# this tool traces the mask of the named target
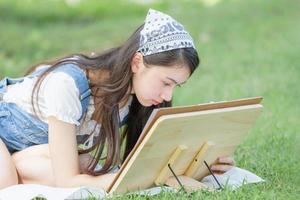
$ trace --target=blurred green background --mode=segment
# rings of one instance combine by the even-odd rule
[[[197,192],[191,196],[166,194],[155,198],[171,198],[188,199],[192,197],[196,199],[204,197],[210,199],[300,199],[300,127],[300,109],[299,104],[300,100],[300,36],[300,0],[292,0],[178,0],[166,1],[150,0],[146,1],[130,0],[125,1],[87,0],[0,0],[0,78],[7,76],[15,77],[20,76],[32,65],[74,53],[83,53],[100,52],[105,49],[113,47],[124,42],[143,21],[149,7],[168,13],[184,25],[194,38],[201,60],[200,66],[185,86],[176,90],[174,98],[175,105],[184,105],[257,96],[263,96],[264,111],[250,132],[248,137],[236,152],[235,157],[237,165],[253,172],[265,179],[267,183],[247,185],[234,192],[226,190],[218,193]]]

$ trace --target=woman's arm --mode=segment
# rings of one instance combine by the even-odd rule
[[[19,177],[19,183],[30,184],[41,184],[51,186],[55,186],[55,182],[51,162],[49,151],[49,144],[43,144],[39,145],[35,145],[27,148],[21,151],[19,151],[13,154],[12,157],[18,173]],[[90,160],[94,158],[88,154],[79,154],[80,171],[81,175],[86,168]],[[112,179],[115,174],[110,174],[112,175],[102,175],[106,177],[106,179],[111,179],[106,176],[111,176]]]
[[[49,146],[51,163],[53,171],[55,183],[55,186],[64,187],[72,187],[85,185],[88,186],[92,186],[100,188],[107,190],[114,178],[115,174],[107,174],[99,176],[93,176],[85,174],[80,174],[79,161],[75,129],[75,125],[61,121],[52,116],[48,118],[49,130]]]

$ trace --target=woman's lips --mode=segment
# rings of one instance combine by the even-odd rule
[[[152,102],[156,105],[160,104],[160,102],[155,100],[152,100]]]

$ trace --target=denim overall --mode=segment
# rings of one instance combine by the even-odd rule
[[[14,103],[4,102],[3,99],[4,94],[8,85],[12,85],[23,81],[25,77],[24,77],[12,79],[14,78],[5,77],[4,79],[0,80],[0,137],[7,147],[10,153],[22,150],[30,146],[38,144],[43,144],[48,143],[48,125],[34,116],[24,111]],[[79,98],[81,102],[82,110],[82,114],[78,121],[80,121],[87,111],[87,108],[89,104],[91,91],[89,87],[88,81],[84,73],[77,65],[73,64],[64,64],[54,70],[50,73],[64,72],[70,75],[74,80],[78,89],[80,94]],[[44,67],[35,71],[31,74],[26,77],[33,78],[41,75],[48,67]]]

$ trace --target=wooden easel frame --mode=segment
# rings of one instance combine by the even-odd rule
[[[201,146],[190,148],[179,141],[174,147],[174,151],[162,160],[160,158],[159,162],[164,163],[160,169],[154,169],[147,172],[159,171],[157,174],[147,178],[147,181],[143,176],[136,177],[135,184],[132,184],[133,169],[141,169],[137,167],[138,165],[143,166],[143,158],[142,156],[147,157],[145,153],[147,145],[153,145],[151,140],[155,135],[155,131],[160,128],[160,124],[173,119],[178,121],[182,118],[183,121],[185,117],[190,117],[190,119],[199,118],[198,120],[192,123],[202,122],[199,116],[208,116],[214,113],[225,113],[228,121],[228,126],[230,126],[231,120],[236,120],[236,118],[230,119],[233,115],[240,115],[241,121],[239,121],[241,130],[234,130],[235,135],[231,137],[238,137],[237,142],[232,144],[227,152],[231,155],[246,133],[250,128],[262,109],[262,105],[258,104],[262,101],[262,97],[256,97],[254,98],[242,99],[226,102],[210,103],[190,106],[170,108],[165,108],[154,110],[149,119],[137,143],[123,164],[118,174],[109,189],[109,193],[122,193],[129,191],[141,189],[145,189],[150,186],[150,182],[155,185],[165,184],[170,177],[170,173],[167,169],[167,164],[171,164],[179,176],[183,177],[183,179],[187,178],[192,181],[196,180],[205,175],[201,163],[206,156],[212,152],[214,153],[210,158],[210,164],[213,162],[211,158],[216,158],[216,150],[219,145],[220,147],[220,141],[215,144],[216,137],[215,139],[212,134],[212,141],[209,137]],[[189,153],[190,161],[186,160],[185,153]],[[182,163],[184,160],[186,167],[182,168]],[[181,169],[176,169],[176,165],[181,166]],[[212,117],[209,122],[214,122]],[[246,127],[243,127],[243,123],[245,123]],[[193,152],[188,152],[192,149]],[[242,134],[238,135],[240,131]]]
[[[208,141],[203,144],[193,160],[190,164],[186,171],[181,175],[178,177],[170,176],[170,166],[172,166],[172,168],[176,168],[176,164],[180,161],[180,156],[182,156],[184,151],[188,149],[187,147],[183,145],[179,145],[169,159],[167,163],[160,172],[154,182],[157,186],[161,185],[165,185],[173,187],[179,189],[183,186],[185,190],[193,190],[197,189],[206,188],[207,187],[192,177],[199,167],[200,164],[207,152],[214,146],[213,142]],[[180,180],[175,180],[178,179]]]

